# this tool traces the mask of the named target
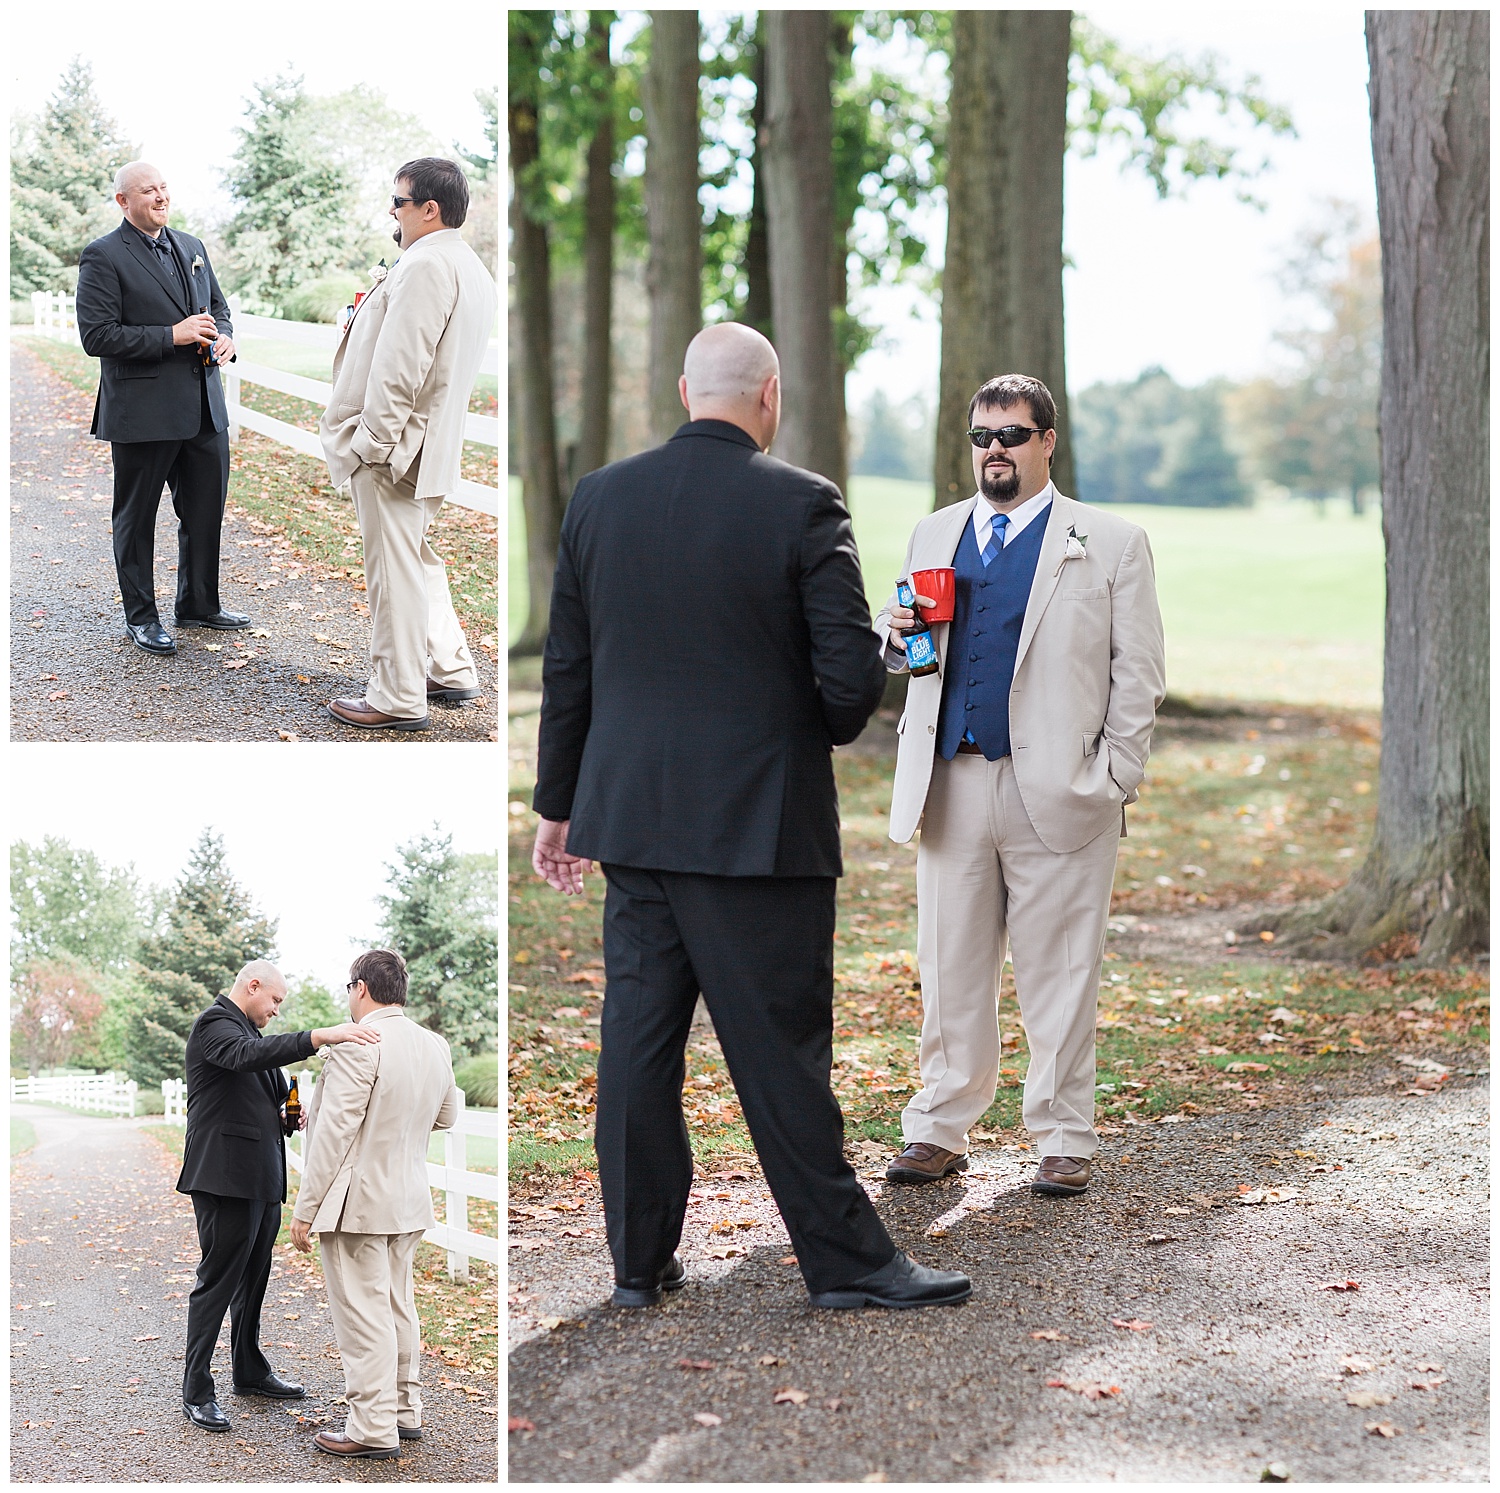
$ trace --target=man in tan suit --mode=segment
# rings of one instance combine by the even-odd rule
[[[1149,542],[1140,527],[1057,493],[1049,478],[1057,415],[1051,394],[1039,380],[1015,373],[988,381],[974,394],[969,413],[976,495],[940,509],[916,525],[903,573],[952,566],[957,580],[954,621],[932,626],[941,672],[912,678],[901,722],[889,835],[902,844],[923,828],[917,857],[918,951],[924,1009],[920,1062],[923,1085],[902,1114],[905,1148],[886,1171],[892,1182],[926,1182],[967,1168],[968,1130],[993,1102],[999,1070],[998,992],[1007,939],[1012,943],[1017,996],[1030,1050],[1022,1113],[1041,1159],[1033,1191],[1074,1196],[1088,1188],[1094,1151],[1095,1010],[1118,841],[1144,773],[1157,708],[1164,695],[1164,644]],[[901,635],[913,614],[892,600],[875,620],[893,673],[907,667]]]
[[[372,632],[372,674],[363,699],[330,701],[329,713],[347,724],[367,729],[421,730],[428,725],[428,702],[470,699],[480,693],[473,661],[452,605],[445,569],[425,538],[444,500],[458,486],[467,403],[495,323],[498,301],[494,279],[457,231],[467,216],[468,188],[462,170],[447,160],[423,157],[400,167],[391,210],[402,255],[353,313],[335,358],[332,396],[320,423],[320,435],[333,483],[350,483],[362,537]]]
[[[400,1439],[421,1439],[420,1326],[414,1303],[412,1271],[416,1246],[435,1220],[425,1162],[432,1130],[452,1127],[460,1111],[447,1042],[406,1017],[407,973],[399,954],[377,949],[355,959],[348,988],[351,1018],[362,1025],[378,1026],[381,1040],[367,1047],[370,1059],[326,1064],[309,1106],[304,1168],[291,1228],[293,1246],[310,1253],[310,1233],[318,1233],[333,1322],[345,1374],[348,1411],[343,1433],[320,1431],[313,1440],[321,1450],[345,1457],[398,1458]]]

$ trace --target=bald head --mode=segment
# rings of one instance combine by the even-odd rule
[[[143,233],[154,238],[166,224],[170,205],[170,197],[163,174],[150,162],[134,161],[120,167],[114,179],[115,201],[128,221]]]
[[[237,975],[228,997],[257,1027],[262,1028],[276,1015],[287,993],[286,982],[277,967],[268,960],[256,959],[246,964]]]
[[[762,449],[768,448],[775,435],[780,413],[779,363],[774,347],[761,333],[740,323],[720,323],[702,329],[689,344],[679,385],[680,396],[692,419],[720,419],[736,425],[751,435]]]

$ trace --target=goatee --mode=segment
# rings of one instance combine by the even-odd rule
[[[400,247],[402,243],[402,232],[399,224],[393,231],[391,236],[395,244]]]
[[[982,471],[980,486],[981,493],[985,498],[995,502],[1008,503],[1012,501],[1019,495],[1019,474],[1013,466],[993,467],[987,464]]]

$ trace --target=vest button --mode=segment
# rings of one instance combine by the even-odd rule
[[[975,685],[979,682],[975,679],[971,678],[967,680],[967,683],[970,687]]]
[[[975,709],[975,705],[972,703],[965,703],[965,711],[971,711]]]
[[[972,653],[968,656],[970,661],[977,661],[979,655]]]
[[[988,609],[986,605],[980,604],[977,609],[979,612],[983,612]]]

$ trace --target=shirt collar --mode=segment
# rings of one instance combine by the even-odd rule
[[[154,250],[159,243],[170,247],[170,241],[167,237],[167,230],[165,226],[155,238],[145,233],[127,219],[122,219],[122,226],[127,227],[141,239],[146,245]]]
[[[701,419],[684,422],[670,439],[675,440],[690,436],[709,436],[727,440],[759,450],[754,438],[742,428],[728,421],[716,419]]]
[[[1051,503],[1056,494],[1050,479],[1042,490],[1010,512],[1005,532],[1006,543],[1010,543],[1019,533]],[[976,494],[974,500],[973,525],[977,542],[981,551],[988,542],[996,512],[982,494]]]

